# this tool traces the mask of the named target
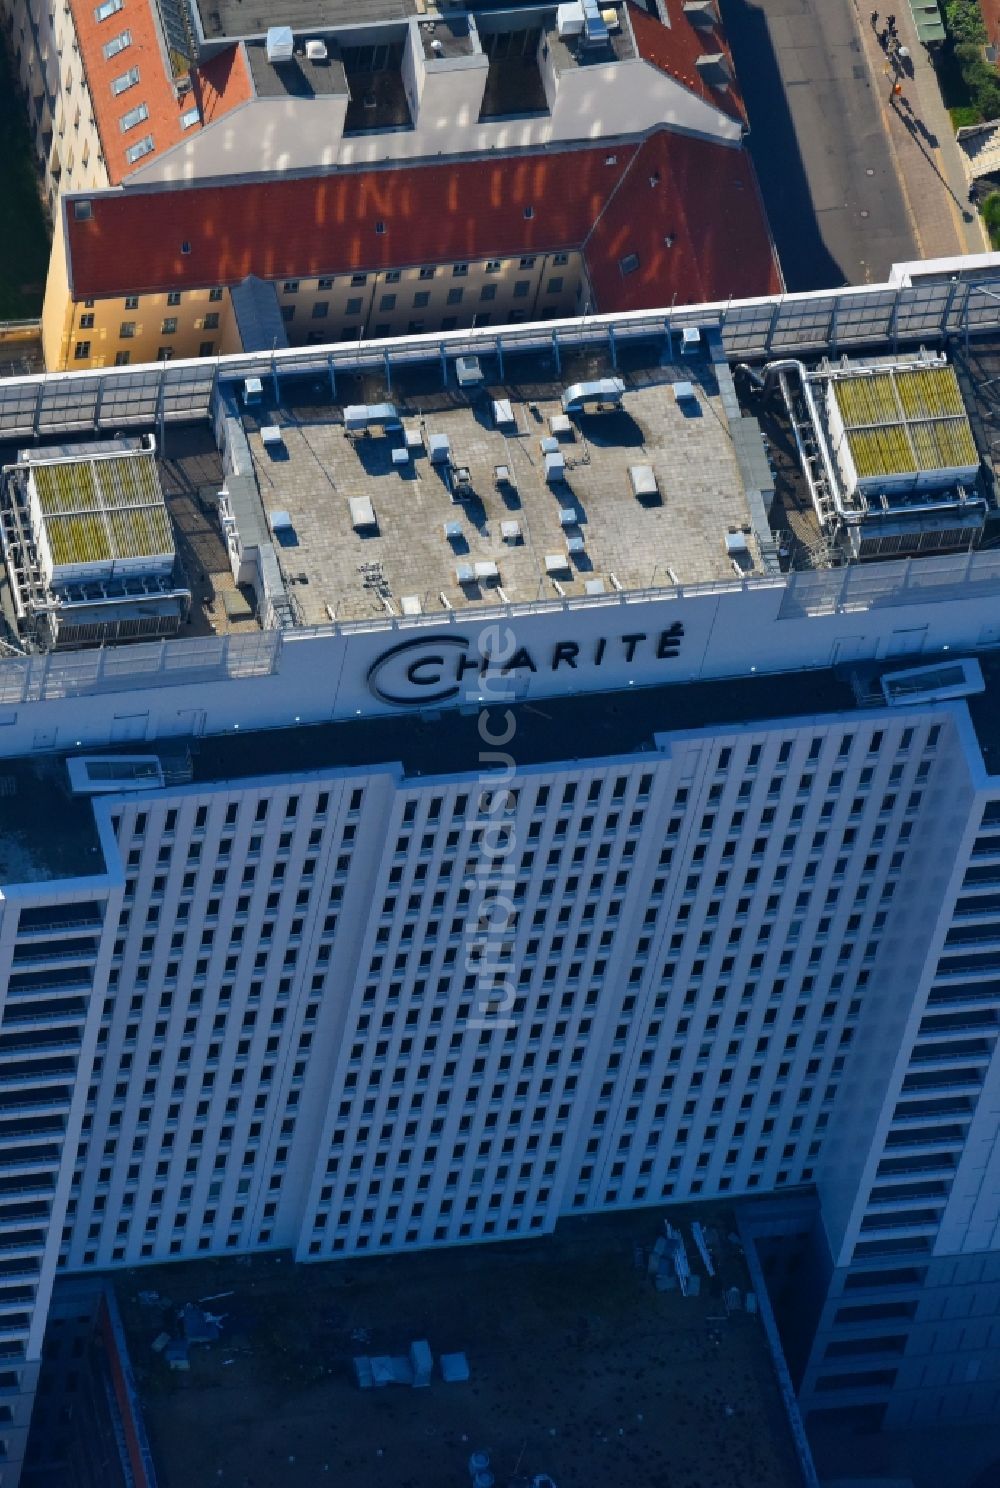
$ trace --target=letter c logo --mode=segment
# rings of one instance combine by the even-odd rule
[[[466,652],[469,645],[468,638],[452,635],[419,637],[402,643],[381,654],[371,665],[367,674],[367,683],[374,696],[386,704],[401,706],[423,706],[437,704],[454,698],[460,691],[458,682],[442,684],[445,657],[441,652],[444,647]],[[413,691],[396,691],[404,681]],[[398,660],[401,665],[397,668],[392,665]],[[419,653],[404,662],[413,653]]]

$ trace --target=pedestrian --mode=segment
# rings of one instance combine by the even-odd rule
[[[883,29],[878,34],[878,41],[883,51],[887,51],[889,34],[887,29]]]
[[[886,26],[891,36],[896,34],[896,19],[895,15],[891,14],[887,17]]]
[[[870,23],[873,30],[877,32],[878,27],[879,13],[877,10],[873,10],[870,17]]]

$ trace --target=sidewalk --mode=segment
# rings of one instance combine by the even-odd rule
[[[901,75],[902,95],[894,97],[892,91],[896,77],[870,23],[871,6],[851,0],[889,143],[915,235],[923,257],[933,258],[988,251],[990,244],[980,217],[968,204],[969,184],[949,116],[942,102],[935,72],[917,37],[908,0],[891,0],[879,17],[880,30],[888,13],[895,13],[900,41],[909,50],[915,76]]]

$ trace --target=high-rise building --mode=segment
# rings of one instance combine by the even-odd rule
[[[0,383],[5,638],[0,666],[0,1384],[6,1484],[16,1481],[54,1274],[275,1248],[307,1261],[545,1233],[561,1215],[708,1196],[808,1192],[819,1200],[831,1280],[800,1393],[806,1410],[867,1407],[890,1420],[995,1410],[1000,1194],[995,1152],[1000,784],[996,737],[999,558],[988,542],[996,506],[989,466],[998,261],[898,269],[891,285],[821,295]],[[793,359],[836,338],[836,361]]]

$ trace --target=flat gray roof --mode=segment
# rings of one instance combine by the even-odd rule
[[[433,61],[436,57],[449,58],[472,55],[475,49],[473,34],[467,13],[449,17],[436,15],[420,22],[419,28],[425,57]]]
[[[204,36],[208,40],[265,35],[270,26],[290,26],[294,32],[323,34],[332,28],[403,19],[417,13],[416,0],[279,0],[272,6],[264,0],[196,0]]]
[[[347,96],[348,88],[344,67],[335,44],[327,42],[330,54],[326,60],[315,61],[306,57],[303,43],[297,43],[295,56],[289,61],[276,64],[267,61],[265,42],[247,42],[247,53],[256,92],[259,97],[298,97]]]
[[[728,422],[731,410],[738,413],[728,370],[702,356],[623,371],[626,386],[620,411],[574,417],[556,445],[565,462],[565,481],[547,482],[542,440],[554,438],[550,421],[562,415],[561,394],[568,384],[613,373],[613,368],[577,357],[558,374],[550,362],[527,357],[503,385],[437,388],[431,375],[420,388],[347,388],[338,379],[338,404],[304,410],[284,406],[259,418],[280,424],[284,447],[275,455],[264,449],[257,417],[244,419],[264,512],[287,512],[292,525],[276,538],[275,549],[287,588],[303,625],[401,613],[403,599],[414,599],[424,613],[460,608],[506,600],[517,604],[567,594],[635,589],[735,577],[726,533],[750,526],[750,512]],[[391,400],[421,445],[405,466],[392,463],[405,438],[401,432],[354,439],[344,431],[343,405]],[[433,435],[449,439],[453,465],[468,469],[473,496],[454,503],[443,465],[432,464],[427,451]],[[660,498],[643,502],[633,493],[629,468],[651,466]],[[354,530],[349,500],[361,496],[372,501],[378,530]],[[493,400],[508,399],[515,422],[510,430],[495,427]],[[460,583],[457,566],[493,563],[498,572]],[[692,383],[695,399],[676,399],[675,383]],[[562,558],[561,571],[552,571],[549,555]],[[506,467],[510,480],[497,479],[497,467]],[[567,555],[568,540],[581,551]]]
[[[607,45],[589,46],[582,35],[560,37],[555,16],[545,25],[545,37],[557,70],[564,71],[583,66],[604,65],[613,60],[631,60],[635,55],[635,46],[626,6],[622,4],[601,5],[602,12],[611,8],[617,12],[619,23],[616,29],[609,29]]]

